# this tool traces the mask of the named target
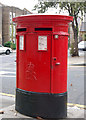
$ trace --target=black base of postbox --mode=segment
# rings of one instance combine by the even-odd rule
[[[47,118],[51,119],[60,118],[66,118],[67,116],[67,92],[59,94],[43,93],[32,92],[26,91],[20,89],[16,89],[16,102],[15,109],[19,112],[25,115],[32,117],[36,117]]]

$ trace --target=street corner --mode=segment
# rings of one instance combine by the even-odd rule
[[[86,110],[82,108],[80,108],[76,106],[71,106],[73,107],[68,106],[67,109],[67,118],[84,118],[85,116]]]
[[[15,95],[8,94],[4,93],[0,93],[0,112],[1,112],[0,115],[2,112],[1,111],[4,111],[2,109],[10,106],[14,104],[15,102]]]
[[[33,120],[33,118],[26,116],[23,115],[19,113],[15,110],[15,105],[15,104],[8,107],[2,109],[1,111],[3,111],[2,115],[1,113],[0,115],[0,119],[3,119],[1,118],[5,119],[6,118],[6,120],[7,120],[7,118],[28,118],[29,120]]]
[[[86,105],[77,104],[71,103],[67,103],[67,117],[70,118],[79,118],[86,119]]]
[[[86,66],[86,64],[84,58],[84,54],[83,56],[75,57],[70,57],[72,56],[68,57],[68,65],[71,66],[82,66],[82,67]]]
[[[36,120],[37,119],[35,118],[31,118],[33,117],[26,116],[21,114],[15,110],[15,105],[15,104],[8,107],[4,108],[0,111],[4,112],[0,114],[0,118],[2,119],[3,118],[24,118],[32,120]],[[78,106],[76,105],[71,104],[70,106],[68,103],[67,108],[67,118],[64,119],[64,120],[72,118],[76,119],[75,118],[79,119],[78,118],[84,119],[84,118],[86,111],[82,106],[84,105],[81,105],[81,107],[78,107],[79,105]],[[37,118],[38,119],[40,119],[40,117]],[[42,117],[41,120],[43,120]]]

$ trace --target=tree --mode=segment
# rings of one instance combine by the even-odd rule
[[[73,51],[72,56],[79,56],[78,53],[78,18],[82,18],[81,19],[83,18],[79,16],[80,13],[82,17],[83,16],[83,12],[85,7],[86,7],[86,2],[78,2],[80,3],[76,2],[59,2],[61,3],[55,2],[39,2],[38,4],[34,6],[34,10],[36,10],[37,8],[39,14],[40,13],[45,13],[48,9],[49,8],[53,8],[51,7],[57,8],[57,7],[59,3],[59,8],[60,6],[61,10],[67,10],[70,16],[73,16],[72,29],[73,29],[74,37],[74,42],[72,46],[73,46],[72,49],[73,47]]]

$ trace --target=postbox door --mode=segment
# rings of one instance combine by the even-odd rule
[[[20,51],[21,56],[20,54],[19,58],[20,60],[19,64],[20,64],[19,70],[19,74],[21,81],[20,83],[19,81],[18,87],[21,89],[34,92],[37,92],[50,93],[51,85],[51,34],[33,33],[30,33],[26,34],[25,50],[21,50]],[[22,47],[20,48],[22,49]]]
[[[21,86],[24,87],[23,85],[25,81],[23,81],[25,77],[25,72],[24,74],[25,68],[26,60],[25,62],[26,56],[26,48],[25,47],[26,41],[25,37],[26,39],[26,35],[22,33],[22,34],[17,35],[17,54],[16,58],[17,56],[16,61],[17,65],[16,63],[17,67],[16,71],[17,73],[17,78],[16,76],[17,81],[16,84],[17,88],[21,88]],[[23,83],[22,84],[22,82],[23,82]]]
[[[53,36],[52,43],[52,62],[51,77],[51,93],[63,93],[67,91],[67,54],[68,40],[68,36],[60,35],[57,37],[56,38],[54,34]]]

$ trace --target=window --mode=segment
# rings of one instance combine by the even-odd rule
[[[13,13],[13,19],[15,17],[15,13]]]
[[[16,38],[13,38],[13,42],[15,45],[16,42]]]
[[[16,28],[13,24],[13,37],[15,37],[16,33]]]
[[[12,23],[12,12],[8,13],[10,14],[10,23]]]
[[[86,33],[84,36],[84,40],[86,41]]]
[[[10,38],[12,35],[12,25],[10,25]]]

